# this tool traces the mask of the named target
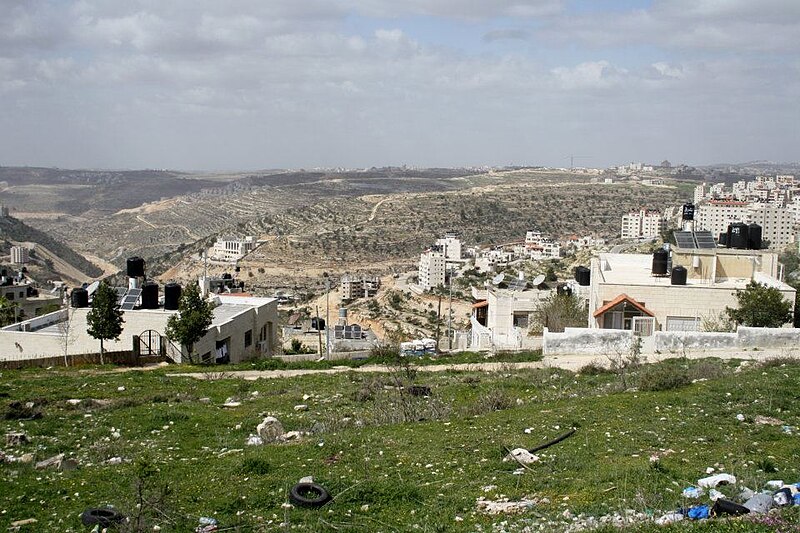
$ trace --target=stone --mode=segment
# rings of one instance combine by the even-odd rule
[[[521,464],[525,465],[534,463],[539,461],[539,456],[532,454],[527,450],[523,448],[516,448],[509,453],[503,460],[505,462],[511,461],[515,461]]]
[[[299,404],[294,406],[294,410],[299,412],[300,411],[306,411],[309,409],[307,404]]]
[[[299,431],[290,431],[281,436],[281,439],[285,441],[296,440],[300,439],[302,437],[303,433]]]
[[[6,446],[18,446],[27,443],[28,441],[27,435],[23,432],[10,432],[5,435],[6,441]]]
[[[298,481],[299,484],[310,483],[314,483],[314,481],[313,476],[305,476]]]
[[[13,528],[18,528],[26,525],[30,525],[34,524],[38,522],[38,520],[34,518],[28,518],[30,519],[25,519],[12,522],[11,521],[10,527]]]
[[[82,401],[81,399],[70,399],[66,400],[66,402],[68,405],[75,406],[79,405]]]
[[[277,441],[285,434],[284,429],[281,423],[277,418],[270,416],[264,418],[262,422],[256,427],[258,436],[262,438],[263,442],[268,443],[272,443]]]

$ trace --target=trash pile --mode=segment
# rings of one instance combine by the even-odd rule
[[[771,480],[767,482],[761,492],[756,492],[746,487],[742,487],[735,501],[728,499],[716,488],[727,485],[735,487],[737,480],[735,476],[725,473],[721,473],[698,479],[696,486],[686,487],[682,492],[683,497],[689,499],[700,499],[705,495],[707,489],[710,503],[700,503],[667,513],[655,520],[658,525],[666,525],[687,519],[692,520],[700,520],[728,516],[739,516],[747,514],[766,514],[773,508],[786,507],[794,505],[800,505],[800,483],[788,484],[781,480]]]

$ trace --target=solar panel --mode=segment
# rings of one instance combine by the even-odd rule
[[[141,289],[128,289],[125,295],[124,295],[120,304],[120,310],[126,311],[133,310],[141,295]]]
[[[127,293],[128,289],[123,287],[117,287],[115,289],[117,296],[117,305],[121,304],[124,297]]]
[[[675,231],[674,235],[678,248],[689,249],[698,248],[693,237],[692,232],[684,231]]]
[[[527,283],[523,280],[515,279],[507,282],[508,289],[514,291],[521,291],[526,289]]]
[[[699,231],[694,234],[695,239],[698,248],[705,249],[715,249],[717,246],[714,237],[710,231]]]

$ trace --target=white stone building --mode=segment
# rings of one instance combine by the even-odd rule
[[[421,254],[418,270],[418,283],[421,289],[426,291],[445,284],[446,266],[446,261],[444,252],[432,249]]]
[[[260,298],[233,294],[214,296],[216,304],[212,323],[204,337],[194,345],[194,352],[202,361],[236,363],[247,359],[274,355],[277,345],[277,300],[272,298]],[[22,322],[0,329],[0,361],[29,360],[63,356],[65,351],[68,356],[99,353],[99,341],[88,335],[86,318],[90,308],[70,308]],[[119,341],[105,341],[104,346],[107,351],[134,351],[134,336],[147,338],[158,344],[158,350],[176,362],[187,361],[188,352],[186,347],[176,346],[164,338],[167,319],[178,312],[161,309],[137,309],[124,312],[123,330]]]
[[[257,242],[254,236],[248,236],[243,238],[227,237],[222,237],[218,238],[213,247],[211,256],[213,259],[221,261],[234,262],[240,259],[252,251],[255,247]]]
[[[23,246],[12,246],[10,250],[10,255],[11,263],[20,265],[27,264],[30,260],[29,249]]]
[[[695,228],[699,230],[707,230],[716,236],[727,231],[729,225],[736,222],[753,223],[760,225],[762,229],[762,239],[768,240],[771,248],[778,249],[795,242],[797,225],[796,212],[792,209],[766,203],[753,203],[724,200],[711,200],[696,206],[695,217]]]
[[[462,243],[455,233],[446,233],[444,236],[436,241],[436,245],[443,253],[447,262],[459,262],[462,258]]]
[[[661,213],[654,211],[642,210],[632,212],[622,217],[621,234],[621,239],[632,239],[658,237],[666,228],[666,220]]]
[[[748,202],[725,200],[711,200],[695,205],[695,229],[710,231],[716,238],[721,233],[726,232],[728,227],[731,223],[744,221],[748,210]]]
[[[485,292],[481,291],[480,297],[486,297],[474,304],[471,319],[471,348],[476,350],[532,348],[538,342],[538,338],[530,337],[529,332],[532,322],[532,316],[540,302],[554,293],[552,289],[542,290],[534,289],[517,291],[492,287]],[[478,293],[473,288],[473,295],[477,297]]]

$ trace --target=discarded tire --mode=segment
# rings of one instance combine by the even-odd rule
[[[321,507],[331,499],[329,492],[323,487],[315,483],[298,483],[291,488],[289,498],[291,502],[299,506],[313,508]]]
[[[105,508],[90,508],[81,513],[81,520],[84,525],[99,525],[102,527],[107,527],[121,522],[126,518],[121,514],[113,509]]]

